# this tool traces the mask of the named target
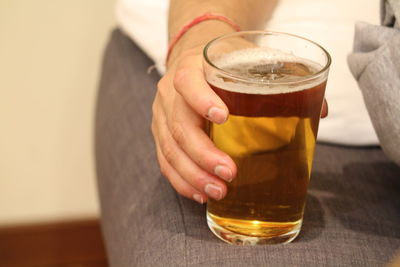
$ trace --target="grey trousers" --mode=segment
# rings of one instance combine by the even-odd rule
[[[214,237],[207,227],[204,206],[179,196],[160,173],[156,159],[150,126],[151,118],[151,105],[156,89],[156,83],[159,78],[155,72],[149,75],[145,71],[152,63],[134,43],[118,30],[114,30],[105,52],[97,105],[95,135],[95,149],[99,192],[101,205],[102,225],[110,264],[115,267],[134,266],[321,266],[382,266],[393,257],[400,245],[400,168],[387,159],[379,148],[353,148],[319,144],[316,153],[302,231],[299,237],[291,244],[250,247],[242,247],[226,244]]]

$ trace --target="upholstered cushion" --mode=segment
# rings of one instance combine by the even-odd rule
[[[158,77],[156,73],[148,75],[145,71],[152,63],[131,40],[116,30],[106,50],[99,92],[96,120],[96,162],[102,213],[102,224],[111,266],[121,267],[128,266],[302,266],[381,266],[388,262],[400,246],[400,168],[389,161],[378,147],[358,148],[323,145],[317,146],[302,232],[294,242],[286,245],[275,245],[252,247],[241,247],[226,244],[216,238],[208,229],[205,216],[205,207],[178,195],[159,172],[150,128],[152,100],[154,96]]]

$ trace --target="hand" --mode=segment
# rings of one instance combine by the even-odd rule
[[[206,202],[209,197],[218,200],[223,198],[227,192],[225,181],[230,182],[236,175],[237,170],[234,162],[227,154],[217,149],[204,131],[205,118],[215,123],[224,123],[228,116],[228,109],[221,99],[217,96],[204,79],[202,63],[202,45],[186,51],[173,62],[164,77],[159,81],[157,93],[153,105],[153,111],[152,130],[156,144],[157,156],[161,171],[178,193],[188,198],[193,199],[200,203]],[[325,99],[320,117],[327,117],[327,104]]]
[[[217,149],[204,131],[205,118],[215,123],[224,123],[228,116],[228,110],[226,106],[208,85],[204,78],[202,63],[202,52],[203,46],[199,46],[184,52],[172,62],[165,76],[159,81],[157,93],[153,105],[153,112],[152,129],[156,146],[158,160],[162,174],[166,177],[174,188],[182,195],[202,203],[206,202],[209,197],[218,200],[226,196],[227,188],[224,181],[231,181],[236,175],[236,166],[232,159],[225,153]]]
[[[322,108],[320,117],[322,118],[326,118],[328,115],[328,105],[326,100],[324,97]]]

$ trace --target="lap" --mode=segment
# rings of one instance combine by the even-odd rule
[[[375,266],[387,263],[400,245],[400,218],[398,210],[400,203],[400,168],[388,161],[379,148],[350,148],[319,144],[317,148],[302,231],[299,237],[292,243],[285,245],[250,247],[238,247],[226,244],[219,240],[208,230],[205,214],[205,207],[178,195],[159,172],[150,128],[152,103],[158,78],[157,73],[147,74],[146,69],[153,64],[132,41],[116,29],[112,35],[104,56],[103,69],[99,90],[96,117],[96,161],[103,230],[110,262],[112,266],[281,266]]]

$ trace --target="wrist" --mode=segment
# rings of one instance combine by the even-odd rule
[[[220,36],[228,33],[235,32],[235,29],[230,25],[222,21],[216,20],[207,20],[195,25],[186,32],[176,43],[170,53],[169,58],[167,63],[167,67],[172,65],[173,62],[182,54],[186,51],[192,49],[196,47],[202,48],[211,40]]]

